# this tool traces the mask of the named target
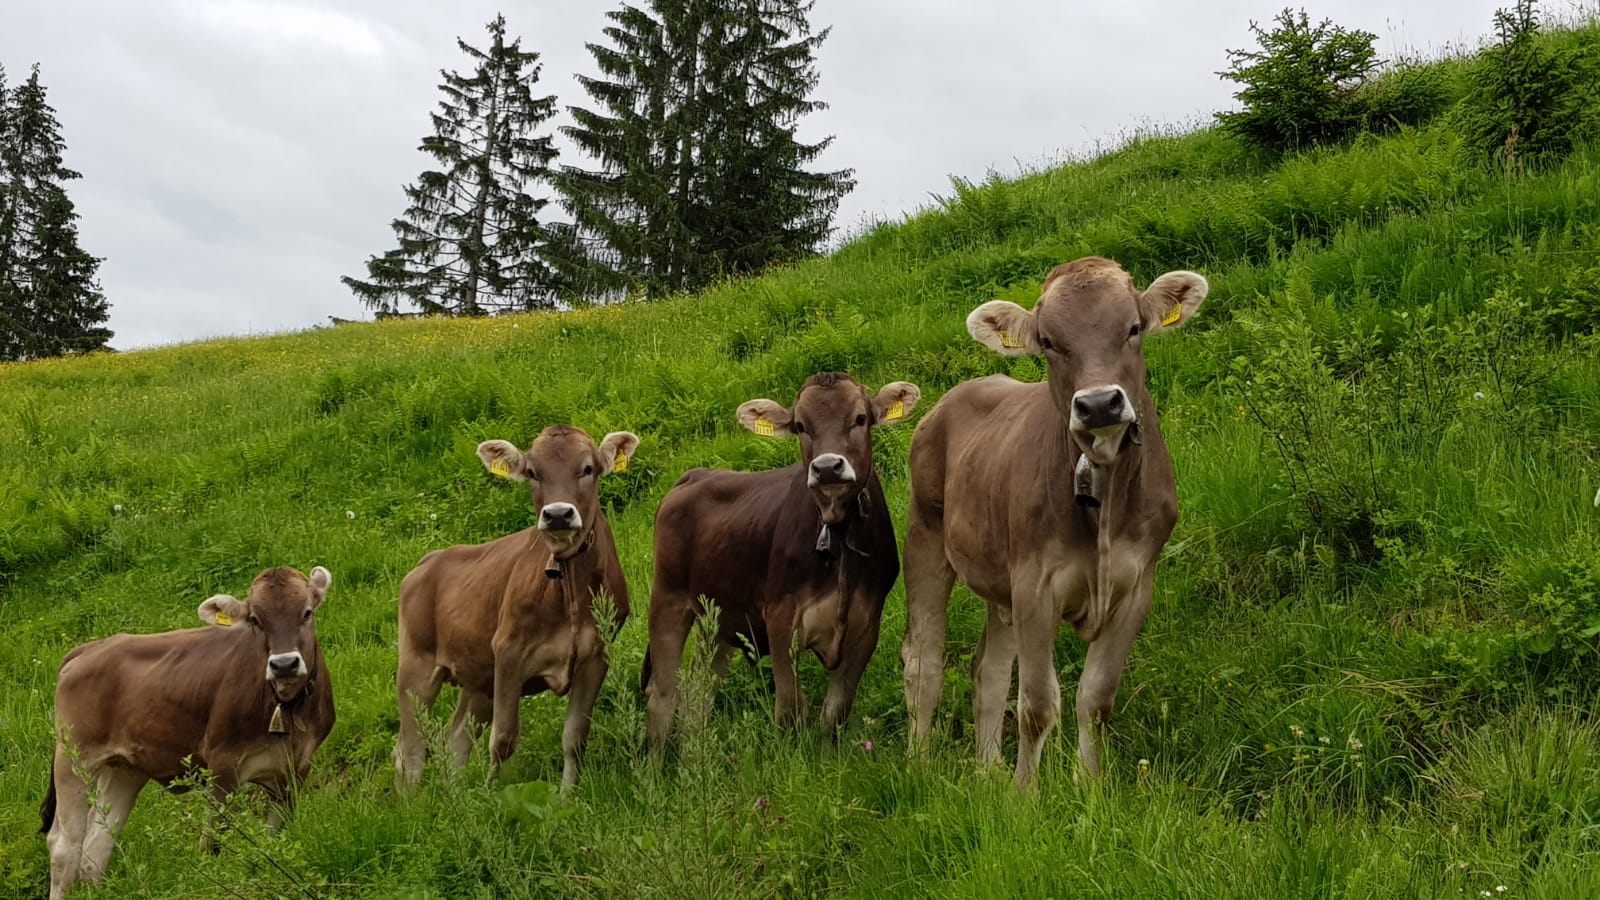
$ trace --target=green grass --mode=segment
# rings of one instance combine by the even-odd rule
[[[1600,659],[1600,511],[1592,507],[1600,468],[1600,147],[1510,180],[1463,144],[1448,115],[1431,125],[1270,162],[1215,131],[1138,138],[1117,152],[1003,181],[958,185],[949,203],[859,235],[834,255],[668,302],[476,321],[397,321],[0,368],[0,827],[0,897],[43,896],[48,872],[36,812],[47,778],[53,672],[67,648],[107,633],[188,627],[203,596],[242,591],[261,567],[328,565],[336,580],[318,627],[339,700],[339,719],[287,830],[269,838],[246,800],[215,859],[194,853],[202,801],[147,791],[117,849],[104,896],[1061,896],[1499,896],[1576,897],[1600,894]],[[705,727],[659,772],[642,760],[642,703],[634,687],[643,652],[654,506],[685,467],[768,468],[793,461],[795,446],[739,431],[731,413],[750,397],[788,398],[814,370],[848,369],[872,385],[910,379],[932,400],[960,380],[997,371],[1038,380],[1038,362],[997,358],[964,335],[964,314],[993,295],[1030,303],[1052,265],[1091,252],[1117,258],[1144,284],[1167,269],[1196,268],[1212,280],[1211,300],[1191,327],[1148,343],[1151,378],[1177,468],[1183,516],[1158,573],[1155,606],[1123,683],[1104,785],[1073,784],[1070,727],[1050,744],[1037,797],[1017,797],[1005,775],[971,765],[969,664],[982,619],[980,602],[957,590],[939,744],[928,763],[907,762],[898,655],[905,601],[898,587],[844,747],[829,751],[808,731],[778,736],[770,721],[770,668],[736,665]],[[401,577],[429,549],[506,534],[531,521],[526,493],[487,475],[471,451],[484,438],[528,439],[552,422],[638,432],[643,442],[630,469],[602,482],[637,610],[616,641],[583,783],[567,804],[554,800],[563,700],[524,701],[525,741],[494,785],[432,765],[416,798],[393,795],[395,594]],[[898,525],[904,522],[908,428],[880,430],[877,455]],[[1069,697],[1084,648],[1065,630],[1056,654]],[[810,660],[802,675],[814,699],[824,680]],[[1596,43],[1593,27],[1559,39]]]

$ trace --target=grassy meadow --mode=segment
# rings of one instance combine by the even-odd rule
[[[830,256],[667,301],[468,321],[393,321],[0,367],[0,780],[0,897],[44,897],[49,871],[37,811],[47,783],[55,668],[70,646],[111,633],[196,626],[195,605],[215,591],[241,594],[262,567],[327,565],[335,581],[318,621],[340,712],[289,827],[269,837],[248,794],[232,805],[220,855],[196,853],[204,800],[146,790],[113,857],[102,897],[872,896],[1600,897],[1600,508],[1600,146],[1511,175],[1467,145],[1449,111],[1431,122],[1276,161],[1215,130],[1135,137],[1117,151],[1010,179],[958,184],[946,203],[858,235]],[[1146,342],[1151,379],[1176,467],[1183,515],[1158,571],[1155,605],[1122,685],[1104,784],[1074,785],[1070,726],[1052,740],[1036,797],[1018,797],[1004,772],[972,765],[969,664],[982,622],[981,602],[957,588],[937,748],[926,763],[907,760],[898,650],[906,607],[901,587],[888,599],[883,638],[841,747],[821,747],[813,730],[779,735],[770,720],[770,668],[737,664],[703,723],[660,770],[643,759],[642,663],[655,505],[685,467],[759,469],[791,463],[797,445],[740,431],[732,412],[753,396],[788,400],[811,372],[846,369],[872,386],[903,378],[924,388],[922,412],[956,382],[995,371],[1037,381],[1039,362],[994,356],[965,335],[965,313],[994,296],[1031,304],[1051,266],[1092,252],[1119,260],[1142,286],[1168,269],[1195,268],[1211,280],[1210,300],[1190,327]],[[427,550],[500,536],[533,521],[526,491],[486,474],[472,450],[484,438],[527,443],[546,424],[639,433],[633,465],[601,482],[636,610],[614,641],[583,782],[566,803],[557,798],[563,699],[525,699],[523,747],[488,787],[481,758],[457,777],[435,757],[415,797],[392,792],[398,582]],[[877,460],[902,535],[910,426],[878,430]],[[1066,628],[1056,648],[1068,698],[1085,649]],[[1434,69],[1456,96],[1475,61],[1453,59]],[[811,657],[801,674],[815,704],[824,678]],[[441,726],[455,699],[447,687],[433,719]],[[1599,44],[1590,27],[1554,39]]]

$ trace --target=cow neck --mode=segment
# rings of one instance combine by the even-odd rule
[[[277,698],[276,693],[269,689],[270,696],[275,702],[268,728],[269,734],[290,734],[290,723],[295,725],[297,730],[304,731],[306,727],[303,718],[297,717],[314,691],[317,679],[322,673],[322,655],[319,645],[314,644],[315,650],[314,662],[309,666],[309,673],[306,682],[296,696],[286,701]]]
[[[553,551],[544,568],[544,573],[555,585],[561,596],[563,608],[569,631],[569,651],[566,665],[569,690],[577,661],[578,638],[581,625],[581,610],[584,581],[579,570],[582,565],[591,560],[590,551],[595,544],[599,521],[590,529],[577,550],[565,558],[557,557]]]
[[[1145,404],[1140,404],[1140,417],[1130,426],[1115,461],[1105,466],[1093,464],[1064,425],[1058,432],[1058,450],[1064,450],[1072,480],[1074,503],[1082,509],[1096,546],[1091,595],[1082,630],[1085,640],[1092,642],[1109,619],[1113,592],[1111,560],[1115,534],[1125,518],[1130,518],[1139,493],[1145,452],[1140,430],[1146,418]]]
[[[834,551],[835,537],[833,531],[843,532],[841,542],[846,549],[864,557],[871,555],[861,528],[851,527],[860,522],[863,526],[872,514],[871,488],[877,475],[872,472],[856,496],[856,502],[842,522],[831,526],[822,521],[815,548],[825,560],[831,558],[835,560],[836,584],[838,595],[836,627],[829,668],[836,667],[841,660],[852,595],[852,566],[847,564],[848,553]],[[799,618],[801,611],[796,609],[795,616]],[[819,522],[822,513],[818,510]]]

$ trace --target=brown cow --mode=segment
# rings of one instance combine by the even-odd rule
[[[1178,519],[1174,473],[1146,382],[1142,336],[1181,325],[1195,313],[1208,292],[1206,279],[1190,271],[1167,272],[1141,293],[1117,263],[1091,256],[1056,268],[1047,278],[1034,311],[1000,300],[981,304],[966,321],[973,338],[1004,355],[1044,354],[1048,380],[1030,384],[995,375],[957,385],[919,424],[911,445],[911,497],[906,545],[907,629],[902,651],[913,748],[925,744],[941,689],[947,606],[957,576],[987,603],[988,613],[974,668],[974,710],[979,759],[997,760],[1013,662],[1018,666],[1020,743],[1014,782],[1026,788],[1039,762],[1042,745],[1060,715],[1060,688],[1052,654],[1058,626],[1065,619],[1089,645],[1076,697],[1080,758],[1089,775],[1099,777],[1103,723],[1109,718],[1126,661],[1151,604],[1155,563]]]
[[[292,800],[291,785],[307,776],[313,753],[330,732],[335,720],[332,686],[315,634],[313,613],[324,600],[332,577],[324,567],[313,568],[310,578],[291,568],[279,566],[257,575],[245,600],[218,594],[199,605],[199,617],[214,626],[147,635],[120,634],[76,647],[62,661],[56,693],[56,744],[50,789],[41,811],[51,856],[51,899],[59,900],[79,877],[95,883],[103,877],[114,841],[144,785],[152,779],[165,785],[203,769],[212,773],[212,792],[219,798],[250,782],[260,784],[276,802],[268,812],[268,826],[277,829]]]
[[[706,597],[719,604],[719,641],[714,670],[723,675],[733,650],[742,646],[773,657],[776,722],[785,726],[805,716],[806,700],[796,680],[795,654],[810,649],[831,673],[820,724],[826,737],[848,718],[861,677],[877,643],[883,604],[900,571],[893,525],[873,463],[871,428],[903,419],[921,397],[918,387],[901,381],[887,384],[875,396],[845,373],[823,373],[806,380],[790,409],[766,398],[741,404],[736,415],[743,426],[761,435],[798,435],[802,460],[786,468],[753,473],[695,468],[684,474],[661,502],[655,522],[655,575],[649,610],[649,647],[640,680],[648,695],[648,740],[655,751],[668,741],[676,706],[677,678],[687,634],[703,610],[697,598]]]
[[[503,439],[482,442],[476,450],[484,465],[497,475],[527,481],[538,518],[535,526],[484,544],[456,546],[430,553],[404,578],[399,595],[399,664],[397,677],[400,723],[394,757],[400,790],[419,781],[427,751],[417,723],[418,706],[431,708],[446,680],[462,689],[447,737],[457,766],[464,765],[483,723],[492,722],[490,763],[495,767],[513,754],[520,740],[519,699],[547,690],[569,698],[563,738],[564,783],[576,785],[593,707],[609,665],[590,604],[603,591],[613,599],[618,627],[630,611],[627,588],[611,531],[598,501],[598,478],[625,466],[637,447],[639,438],[628,432],[611,432],[597,445],[585,431],[571,426],[550,426],[539,435],[525,454]]]

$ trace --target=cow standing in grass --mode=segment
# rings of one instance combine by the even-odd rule
[[[655,521],[655,573],[649,611],[649,647],[640,681],[647,693],[648,741],[654,751],[668,742],[677,705],[678,674],[686,639],[706,597],[719,606],[719,636],[713,671],[724,674],[734,650],[743,647],[773,658],[776,722],[785,726],[804,717],[807,703],[797,681],[796,656],[810,649],[831,673],[821,716],[822,733],[828,738],[848,717],[861,677],[877,645],[883,603],[900,572],[894,527],[873,465],[872,429],[902,420],[921,397],[918,387],[901,381],[885,385],[875,396],[845,373],[822,373],[808,378],[790,407],[762,398],[741,405],[736,414],[743,427],[764,436],[797,435],[801,461],[782,469],[751,473],[696,468],[684,474],[662,502]]]
[[[629,613],[629,597],[612,533],[598,500],[598,479],[626,465],[639,441],[629,432],[612,432],[597,445],[587,433],[570,425],[545,428],[525,454],[505,440],[480,443],[477,453],[490,472],[528,483],[537,518],[535,526],[484,544],[456,546],[430,553],[404,578],[399,596],[398,738],[394,754],[399,789],[419,781],[427,750],[418,726],[418,708],[431,708],[446,680],[461,687],[459,702],[447,731],[456,766],[465,765],[483,723],[491,723],[490,761],[495,767],[513,754],[520,740],[519,699],[548,690],[569,700],[563,738],[564,784],[576,784],[590,726],[590,716],[609,665],[591,605],[602,592],[612,599],[619,628]]]
[[[96,883],[103,878],[114,840],[127,819],[143,786],[152,779],[165,785],[203,769],[211,774],[213,792],[220,798],[246,784],[259,783],[275,801],[268,815],[269,827],[278,828],[292,799],[291,786],[307,776],[313,754],[335,724],[332,688],[315,633],[314,613],[324,600],[332,577],[319,566],[308,576],[288,567],[263,570],[243,601],[227,595],[212,596],[199,606],[199,618],[214,626],[147,635],[121,634],[75,647],[62,661],[56,693],[56,742],[51,785],[42,812],[51,858],[51,899],[59,900],[79,878]],[[209,836],[202,843],[216,849]]]
[[[1127,273],[1110,260],[1090,257],[1057,267],[1048,277],[1033,311],[1005,301],[985,302],[967,318],[973,338],[1003,355],[1044,355],[1048,379],[1032,385],[997,375],[966,382],[949,391],[919,425],[911,445],[911,494],[906,548],[907,626],[902,652],[913,748],[925,744],[941,690],[948,601],[956,577],[987,602],[988,615],[975,659],[973,697],[978,757],[984,762],[998,760],[1013,663],[1018,667],[1020,746],[1014,774],[1018,787],[1027,787],[1038,765],[1044,741],[1060,716],[1061,696],[1053,654],[1058,625],[1066,620],[1089,645],[1075,703],[1082,767],[1092,776],[1100,775],[1102,736],[1130,650],[1150,608],[1156,561],[1178,518],[1173,469],[1146,381],[1142,341],[1147,334],[1179,326],[1193,315],[1207,295],[1207,282],[1192,271],[1169,272],[1140,293]]]

